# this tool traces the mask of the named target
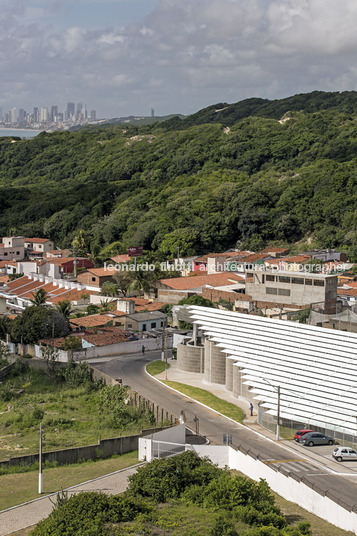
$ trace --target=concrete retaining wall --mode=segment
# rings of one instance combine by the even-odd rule
[[[123,454],[138,449],[139,438],[157,431],[162,430],[162,427],[146,430],[139,434],[110,439],[100,440],[97,444],[54,451],[47,452],[43,453],[43,461],[55,462],[61,465],[76,463],[81,460],[91,460],[101,458],[107,458],[116,454]],[[1,467],[24,465],[31,465],[39,460],[38,454],[10,458],[9,460],[0,462]]]
[[[184,371],[196,373],[204,373],[204,346],[194,346],[192,342],[192,344],[186,343],[188,344],[179,343],[177,349],[178,347],[177,356],[177,364],[179,369]]]
[[[206,339],[204,345],[205,366],[204,375],[204,379],[209,382],[221,384],[225,384],[226,380],[226,355],[217,347],[213,341]]]

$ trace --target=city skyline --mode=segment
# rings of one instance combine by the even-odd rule
[[[0,106],[5,110],[18,103],[25,109],[31,109],[34,100],[45,103],[81,100],[88,103],[103,118],[149,114],[152,107],[158,116],[176,113],[190,114],[212,104],[237,101],[254,96],[272,99],[315,90],[333,91],[354,90],[357,85],[357,71],[355,64],[357,5],[351,0],[303,0],[298,4],[290,0],[183,0],[37,0],[0,0],[0,27],[7,29],[0,34],[0,67],[2,75],[0,82]]]
[[[0,105],[0,124],[4,126],[22,125],[26,126],[47,125],[51,123],[57,125],[64,123],[79,124],[97,120],[96,110],[91,109],[88,113],[87,105],[80,102],[67,102],[65,109],[61,111],[59,105],[43,106],[34,106],[30,111],[23,108],[13,107],[6,111]]]

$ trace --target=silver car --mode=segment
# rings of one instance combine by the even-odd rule
[[[357,461],[357,453],[354,449],[347,447],[336,447],[333,451],[332,456],[336,461],[340,462],[349,460],[353,461]]]
[[[304,445],[310,446],[319,445],[333,445],[334,441],[334,437],[327,436],[321,433],[315,432],[311,432],[303,435],[298,441]]]

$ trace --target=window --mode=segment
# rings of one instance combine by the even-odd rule
[[[278,295],[289,296],[290,296],[290,291],[289,289],[279,288],[278,291]]]
[[[161,321],[160,324],[161,327],[163,327],[163,321]]]
[[[262,278],[262,284],[265,284],[265,276],[263,273]]]
[[[293,277],[292,278],[292,283],[295,284],[304,284],[304,280],[303,278]]]
[[[247,273],[247,277],[249,277],[253,278],[253,273]]]
[[[267,287],[266,290],[266,294],[275,295],[277,295],[277,290],[278,290],[277,288],[273,288]]]
[[[146,324],[143,324],[142,327],[142,331],[146,331],[147,329],[147,328]]]
[[[128,330],[130,328],[132,328],[132,324],[130,323],[128,323],[127,326]]]
[[[267,274],[266,277],[266,281],[273,282],[275,281],[275,277],[276,276]]]
[[[322,280],[314,280],[314,286],[319,286],[323,287],[325,282]]]
[[[16,255],[20,255],[20,252],[18,251],[17,250]]]
[[[312,285],[312,279],[305,279],[305,285]]]
[[[4,256],[7,256],[9,254],[6,252],[4,252]]]
[[[92,281],[95,282],[96,280],[96,278],[94,277],[92,277]]]
[[[279,276],[279,282],[286,283],[290,283],[291,281],[290,277],[286,276]]]
[[[156,322],[152,322],[151,325],[151,329],[157,328],[156,327]]]

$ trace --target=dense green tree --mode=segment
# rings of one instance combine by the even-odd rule
[[[69,332],[68,324],[65,318],[56,310],[41,306],[36,306],[34,305],[26,308],[13,322],[11,326],[11,337],[14,342],[28,344],[36,344],[39,340],[66,336]]]

